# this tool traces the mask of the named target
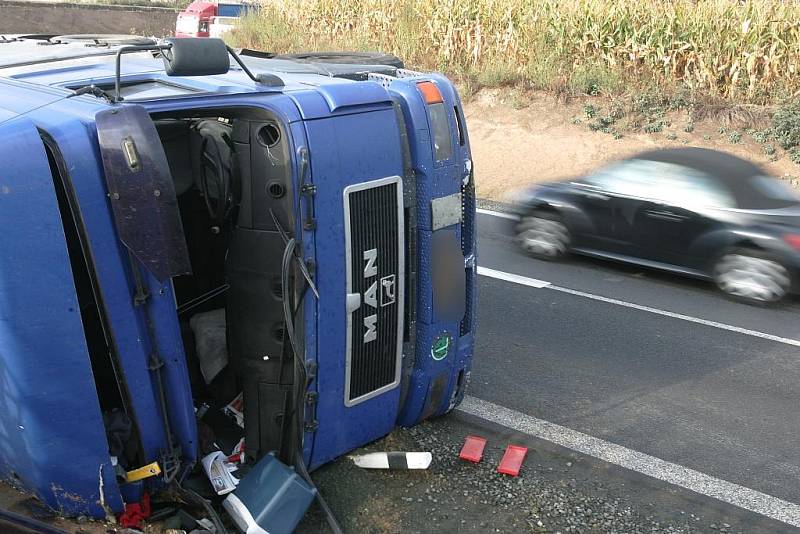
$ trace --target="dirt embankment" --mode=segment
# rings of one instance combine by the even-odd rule
[[[476,172],[476,184],[479,197],[495,200],[512,200],[514,192],[530,184],[578,176],[602,165],[649,149],[669,147],[696,146],[726,151],[759,164],[776,176],[791,176],[792,185],[797,186],[800,167],[784,155],[776,161],[770,161],[762,146],[744,133],[736,144],[730,141],[731,132],[738,130],[719,121],[710,120],[694,123],[690,132],[685,132],[685,118],[676,113],[670,126],[657,133],[623,133],[619,140],[610,134],[588,128],[584,110],[586,105],[603,106],[597,99],[574,99],[569,103],[560,102],[550,95],[539,93],[525,95],[524,100],[507,98],[508,90],[483,90],[465,105],[465,109]]]
[[[141,8],[125,6],[103,6],[83,4],[28,2],[0,0],[0,34],[18,34],[33,33],[56,34],[96,34],[100,33],[131,34],[160,37],[173,33],[177,14],[176,10],[160,8]]]

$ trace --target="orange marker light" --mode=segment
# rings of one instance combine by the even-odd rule
[[[443,101],[442,95],[437,87],[434,83],[429,81],[416,83],[423,96],[427,104],[433,104],[442,103]]]

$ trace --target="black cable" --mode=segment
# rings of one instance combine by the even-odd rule
[[[293,324],[294,318],[290,301],[291,289],[289,285],[289,270],[296,245],[296,240],[292,237],[287,243],[283,255],[281,277],[283,296],[283,308],[285,324],[285,330],[290,343],[300,377],[295,384],[296,391],[295,400],[295,418],[298,435],[298,448],[295,465],[301,475],[315,491],[315,497],[326,518],[327,523],[334,534],[344,534],[332,511],[311,478],[304,463],[302,446],[304,430],[304,398],[308,385],[308,376],[305,364],[299,351]]]
[[[226,283],[222,285],[188,301],[178,306],[177,311],[178,315],[182,315],[200,305],[224,293],[230,288],[230,284]]]
[[[208,515],[214,525],[216,534],[228,534],[228,532],[219,516],[211,505],[207,500],[191,489],[185,488],[176,481],[175,486],[178,495],[190,503],[193,503],[202,507]]]

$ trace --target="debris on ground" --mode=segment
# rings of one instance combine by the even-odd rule
[[[228,456],[221,451],[216,451],[207,455],[202,459],[201,463],[215,492],[219,495],[224,495],[234,491],[240,481],[232,474],[238,469],[237,465],[228,461]]]
[[[474,463],[478,463],[481,461],[487,441],[485,438],[470,435],[465,438],[465,442],[459,454],[460,458]]]
[[[407,469],[416,470],[427,469],[430,465],[432,461],[432,454],[429,452],[396,452],[379,452],[350,456],[356,466],[366,469]]]
[[[527,447],[518,446],[516,445],[508,445],[497,469],[498,473],[509,475],[514,477],[518,476],[528,451]]]
[[[240,481],[235,491],[229,494],[223,502],[224,508],[242,532],[268,532],[272,534],[291,534],[305,514],[317,492],[294,469],[287,466],[270,453],[259,460]]]
[[[529,447],[524,467],[517,478],[496,472],[497,466],[508,442],[519,438],[512,435],[489,436],[482,461],[478,463],[465,462],[459,456],[465,437],[475,432],[475,426],[464,422],[459,416],[448,416],[407,429],[401,427],[385,438],[360,450],[356,454],[403,449],[436,451],[430,469],[423,471],[376,471],[360,469],[350,461],[338,461],[314,472],[315,480],[346,532],[395,533],[405,534],[439,532],[481,533],[492,532],[512,533],[521,532],[547,533],[604,532],[693,533],[706,531],[712,522],[704,519],[709,504],[693,502],[693,507],[672,492],[658,492],[654,502],[644,500],[657,494],[649,487],[646,491],[622,475],[610,475],[607,470],[570,456],[571,467],[566,467],[565,455]],[[327,533],[324,516],[313,507],[296,530],[301,534]],[[745,532],[759,529],[728,527],[727,532]],[[728,524],[734,524],[734,519],[721,515]]]
[[[119,525],[126,528],[141,528],[144,521],[149,518],[151,511],[150,497],[148,493],[144,493],[139,503],[134,503],[126,504],[124,512],[120,514],[117,518]]]

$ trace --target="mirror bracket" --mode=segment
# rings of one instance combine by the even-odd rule
[[[199,38],[168,38],[160,44],[152,45],[129,45],[120,47],[116,52],[115,79],[115,90],[111,100],[114,104],[122,101],[121,90],[121,56],[127,53],[145,51],[157,51],[161,52],[165,62],[168,75],[189,76],[196,75],[219,74],[223,72],[219,64],[210,65],[208,72],[203,72],[203,66],[189,60],[190,66],[184,65],[186,72],[179,68],[172,71],[170,64],[175,59],[178,49],[188,48],[188,53],[198,46],[194,43],[187,48],[178,42],[184,39],[193,40]],[[253,81],[260,85],[264,85],[272,87],[280,87],[285,85],[281,78],[273,74],[254,74],[245,64],[236,52],[229,46],[220,43],[220,45],[215,44],[211,47],[223,46],[245,74]],[[208,38],[202,38],[203,44],[202,48],[207,47],[206,43],[210,44]],[[228,62],[225,73],[230,66]],[[185,52],[182,57],[189,55]]]

